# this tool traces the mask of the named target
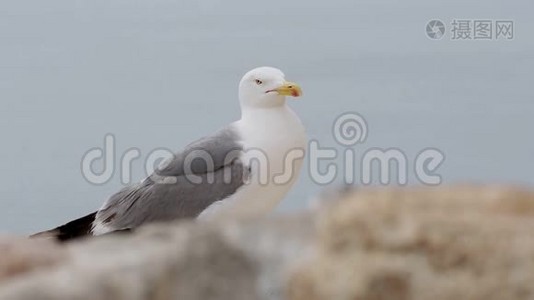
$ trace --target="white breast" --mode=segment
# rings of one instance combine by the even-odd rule
[[[256,113],[250,112],[239,121],[234,123],[242,139],[244,154],[243,160],[245,164],[251,163],[251,179],[246,185],[238,189],[236,193],[227,199],[217,202],[202,213],[199,218],[204,219],[208,217],[222,217],[238,215],[252,217],[269,213],[284,197],[298,178],[301,168],[307,140],[304,127],[299,119],[291,109],[285,105],[279,108],[258,110]]]

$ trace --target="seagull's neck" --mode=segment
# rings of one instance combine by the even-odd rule
[[[244,145],[249,148],[258,148],[267,152],[276,150],[285,153],[291,148],[300,147],[305,147],[305,130],[300,120],[290,107],[284,104],[284,105],[273,107],[248,107],[242,110],[242,119],[235,123],[244,141],[249,141]]]
[[[290,108],[284,103],[284,104],[276,106],[270,107],[256,107],[246,106],[242,107],[241,112],[241,121],[247,123],[251,122],[255,123],[261,120],[269,119],[274,118],[281,118],[289,114],[294,116],[294,114]]]

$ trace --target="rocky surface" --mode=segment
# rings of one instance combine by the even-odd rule
[[[24,274],[41,269],[45,269],[61,263],[68,259],[68,253],[65,248],[49,241],[35,240],[31,240],[21,237],[13,237],[5,236],[0,238],[0,282],[11,278],[15,278]]]
[[[185,222],[151,225],[132,233],[88,239],[62,245],[47,241],[12,238],[0,239],[0,299],[16,300],[21,299],[210,299],[292,299],[352,299],[534,299],[534,194],[520,189],[501,187],[441,187],[437,188],[370,189],[329,194],[329,200],[320,202],[318,211],[251,221],[229,221],[212,224]]]
[[[51,300],[95,299],[124,300],[151,299],[222,299],[251,300],[258,299],[256,290],[257,274],[254,264],[243,251],[231,245],[212,229],[204,226],[197,226],[193,229],[191,224],[184,224],[177,226],[150,226],[132,235],[111,236],[73,243],[65,247],[71,256],[61,265],[34,273],[24,278],[13,279],[0,286],[0,299],[15,300],[19,299],[30,300],[44,299]]]
[[[434,299],[534,299],[534,194],[508,188],[490,187],[485,188],[458,187],[454,188],[433,188],[385,190],[369,190],[349,195],[319,217],[319,237],[316,245],[317,253],[293,273],[289,286],[288,298],[293,300],[334,299]]]

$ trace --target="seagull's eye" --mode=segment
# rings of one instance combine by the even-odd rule
[[[261,80],[257,79],[255,79],[255,83],[258,85],[264,84],[263,83]]]

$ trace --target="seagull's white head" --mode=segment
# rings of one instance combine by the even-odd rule
[[[299,97],[302,93],[301,89],[298,84],[286,81],[283,72],[278,69],[270,67],[260,67],[247,72],[243,77],[239,85],[239,97],[242,108],[248,107],[263,108],[275,107],[284,105],[286,96]]]

